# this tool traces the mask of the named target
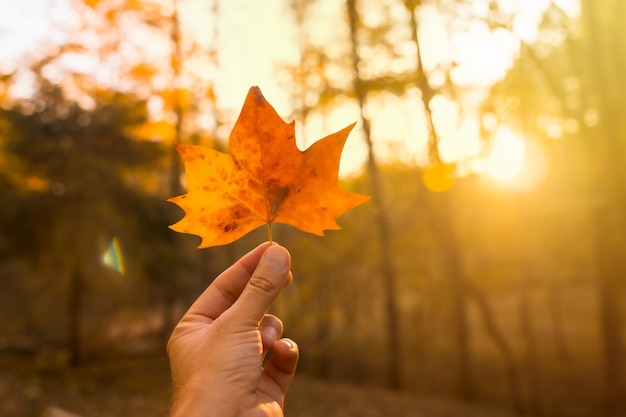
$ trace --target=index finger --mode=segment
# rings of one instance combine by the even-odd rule
[[[184,316],[182,321],[190,320],[210,323],[218,317],[235,302],[245,287],[266,249],[270,246],[270,242],[265,242],[242,257],[234,264],[217,277],[192,305]]]

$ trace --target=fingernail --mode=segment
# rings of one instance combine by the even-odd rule
[[[289,265],[289,255],[288,251],[284,248],[277,245],[273,245],[267,248],[263,256],[262,263],[269,266],[273,269],[281,271],[287,269]]]
[[[287,346],[288,346],[289,350],[294,351],[296,350],[296,344],[292,340],[285,338],[286,339],[282,339]]]
[[[268,338],[273,342],[277,341],[279,337],[278,331],[275,327],[271,326],[268,326],[265,330],[264,328],[263,335],[267,338]]]

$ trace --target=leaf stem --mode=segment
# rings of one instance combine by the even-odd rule
[[[271,222],[269,222],[267,223],[268,229],[269,240],[270,246],[272,243],[272,231]]]

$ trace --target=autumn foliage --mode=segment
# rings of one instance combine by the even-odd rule
[[[369,197],[341,190],[338,184],[338,172],[341,152],[353,124],[316,142],[303,152],[296,147],[294,122],[285,123],[263,96],[258,87],[251,87],[229,140],[230,154],[225,154],[207,147],[178,144],[177,148],[185,164],[187,187],[187,194],[168,199],[184,209],[186,217],[170,227],[175,231],[199,235],[202,239],[200,248],[231,243],[262,224],[283,223],[292,225],[303,231],[323,236],[325,230],[335,230],[340,228],[335,221],[337,217],[348,210],[366,201]]]

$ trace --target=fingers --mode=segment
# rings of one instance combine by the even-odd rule
[[[259,328],[262,338],[263,351],[266,351],[272,348],[277,341],[281,338],[283,331],[283,324],[281,320],[277,317],[270,314],[266,314],[263,318],[260,324]]]
[[[266,249],[251,277],[248,283],[242,291],[240,296],[235,302],[229,312],[233,314],[233,319],[246,327],[254,327],[258,326],[265,314],[280,292],[289,282],[291,278],[290,273],[290,256],[288,252],[285,248],[278,245],[272,245]]]
[[[200,296],[189,309],[185,316],[184,320],[204,321],[210,323],[230,307],[239,296],[249,280],[264,252],[269,247],[269,243],[267,242],[260,245],[256,248],[245,255],[229,268],[219,275],[205,291]]]
[[[263,373],[274,383],[262,388],[265,393],[275,399],[281,399],[281,406],[283,406],[282,401],[294,376],[299,356],[299,352],[297,344],[289,338],[283,338],[276,342],[273,347],[273,354],[264,368]]]

